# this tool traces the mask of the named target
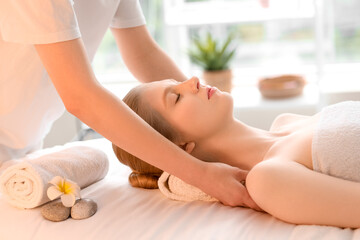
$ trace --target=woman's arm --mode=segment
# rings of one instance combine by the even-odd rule
[[[145,26],[138,26],[140,27],[128,28],[120,28],[122,29],[112,28],[111,30],[115,38],[122,57],[127,67],[139,81],[146,82],[167,79],[171,78],[181,82],[187,79],[187,78],[168,55],[160,48],[151,36]]]
[[[309,224],[356,228],[360,227],[360,183],[348,181],[323,174],[311,170],[296,162],[268,160],[256,165],[249,173],[246,181],[248,190],[251,196],[260,207],[272,215],[284,221],[297,224]]]
[[[212,164],[200,161],[188,154],[155,131],[120,100],[104,88],[97,82],[89,62],[81,38],[68,41],[50,44],[36,45],[35,47],[49,75],[67,110],[110,141],[143,160],[168,172],[201,189],[205,192],[217,198],[225,204],[234,206],[239,205],[256,206],[248,196],[246,191],[240,182],[242,179],[240,170],[223,164]]]

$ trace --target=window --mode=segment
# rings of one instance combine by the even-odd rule
[[[187,37],[176,37],[179,39],[185,39],[182,46],[187,46],[191,43],[190,39],[195,35],[201,35],[205,32],[209,31],[218,39],[225,38],[231,32],[235,32],[237,36],[238,47],[236,58],[232,63],[235,77],[235,84],[254,84],[260,76],[271,74],[284,73],[284,68],[287,68],[287,73],[298,72],[298,65],[314,64],[314,41],[313,20],[315,15],[314,7],[311,0],[271,0],[269,8],[262,8],[259,1],[238,0],[228,1],[221,0],[203,1],[194,1],[172,0],[166,6],[165,14],[167,13],[165,20],[168,25],[175,29],[179,29],[183,28],[182,33]],[[190,72],[194,72],[197,76],[201,74],[201,70],[187,62],[187,66]],[[308,71],[315,71],[311,67]],[[292,69],[295,65],[297,69]],[[283,66],[285,62],[287,66]],[[278,68],[281,64],[282,68]]]
[[[333,4],[328,6],[325,13],[326,25],[328,30],[327,34],[327,38],[332,42],[331,46],[328,50],[326,58],[328,59],[328,62],[360,62],[360,17],[359,13],[360,7],[360,2],[355,0],[332,0]]]
[[[108,30],[105,35],[92,63],[93,68],[96,75],[99,81],[105,84],[119,83],[120,82],[125,84],[135,82],[135,80],[132,75],[128,72],[119,52],[114,38],[110,30]],[[163,30],[164,28],[162,0],[140,0],[140,3],[147,22],[147,27],[150,33],[158,44],[162,47],[165,48],[163,45],[165,31]]]
[[[235,84],[254,84],[260,76],[283,73],[300,73],[306,75],[310,81],[316,81],[322,76],[336,76],[336,73],[350,72],[354,75],[360,75],[360,17],[358,13],[360,8],[360,0],[270,0],[270,8],[262,8],[257,0],[154,0],[150,1],[142,0],[141,4],[151,33],[163,49],[174,59],[187,75],[201,75],[201,69],[191,64],[187,56],[186,52],[191,43],[192,36],[199,35],[209,31],[217,38],[224,39],[229,32],[236,32],[238,47],[236,58],[232,63],[235,76]],[[119,77],[111,78],[114,72],[126,72],[111,35],[108,31],[94,61],[94,67],[95,71],[111,81],[120,81]],[[127,74],[122,80],[134,80]]]

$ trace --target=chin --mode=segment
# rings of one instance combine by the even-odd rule
[[[233,111],[234,101],[234,100],[231,94],[226,92],[224,92],[224,93],[226,100],[226,104],[229,105],[229,106],[231,110],[232,111]]]
[[[223,92],[225,93],[222,96],[220,111],[221,112],[220,114],[224,116],[226,119],[226,116],[231,117],[233,116],[233,111],[234,103],[233,96],[232,98],[231,94]]]

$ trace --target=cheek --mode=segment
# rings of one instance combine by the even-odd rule
[[[172,115],[172,118],[176,126],[183,131],[188,132],[187,130],[192,128],[192,126],[197,126],[200,122],[204,121],[201,119],[203,115],[204,117],[203,107],[197,101],[184,101],[180,104],[179,104],[175,110]]]
[[[174,127],[184,134],[188,136],[203,137],[210,134],[215,131],[224,124],[224,123],[228,118],[232,118],[232,99],[225,96],[214,102],[209,104],[193,99],[188,99],[178,106],[171,116],[171,120]]]
[[[209,129],[208,122],[211,117],[211,109],[207,106],[200,102],[192,101],[193,102],[188,101],[186,105],[185,102],[178,108],[173,116],[173,120],[177,129],[187,136],[194,136],[203,135]]]

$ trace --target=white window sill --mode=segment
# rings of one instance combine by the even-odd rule
[[[328,105],[320,99],[327,95],[343,95],[345,101],[348,94],[350,100],[359,100],[356,98],[360,98],[360,80],[356,82],[348,78],[338,82],[322,80],[321,89],[314,83],[308,83],[305,87],[302,95],[296,97],[280,99],[269,99],[262,97],[258,89],[255,85],[235,85],[232,91],[232,95],[234,99],[234,108],[251,109],[267,109],[265,108],[279,109],[317,107],[321,107],[321,104]],[[121,99],[134,87],[140,83],[132,80],[125,82],[112,82],[114,81],[103,82],[103,86]]]
[[[245,123],[262,129],[269,129],[270,126],[275,117],[282,113],[292,113],[304,115],[312,115],[318,112],[322,107],[342,101],[351,100],[360,100],[360,88],[349,87],[345,84],[342,84],[342,87],[333,87],[327,91],[320,91],[317,85],[312,83],[306,85],[302,94],[296,97],[280,99],[267,99],[262,96],[256,86],[235,86],[232,91],[232,95],[234,100],[234,116]],[[102,85],[117,96],[122,99],[133,87],[139,84],[138,82],[129,82],[125,83],[106,83]]]
[[[303,94],[295,97],[276,99],[272,99],[264,98],[261,94],[257,87],[253,86],[234,87],[231,93],[234,99],[234,107],[237,108],[247,109],[252,108],[259,108],[263,109],[268,108],[274,108],[279,109],[292,107],[305,106],[316,106],[319,101],[319,94],[318,87],[314,84],[307,84],[304,88]]]
[[[240,120],[250,125],[264,129],[268,128],[270,124],[276,116],[284,112],[288,112],[307,115],[311,115],[317,112],[319,104],[319,94],[318,89],[315,84],[308,84],[304,89],[303,95],[291,98],[271,100],[272,99],[266,99],[262,97],[256,86],[235,86],[232,91],[232,95],[234,100],[234,116]],[[127,94],[130,89],[140,83],[135,82],[133,83],[111,83],[103,84],[105,88],[106,88],[117,96],[122,99]]]
[[[318,112],[320,104],[318,87],[314,84],[307,84],[304,89],[302,94],[295,97],[279,99],[270,99],[264,98],[255,86],[250,87],[235,87],[232,92],[232,96],[234,97],[234,115],[236,118],[249,125],[263,129],[269,129],[273,121],[279,114],[286,113],[292,113],[304,115],[312,115]]]

